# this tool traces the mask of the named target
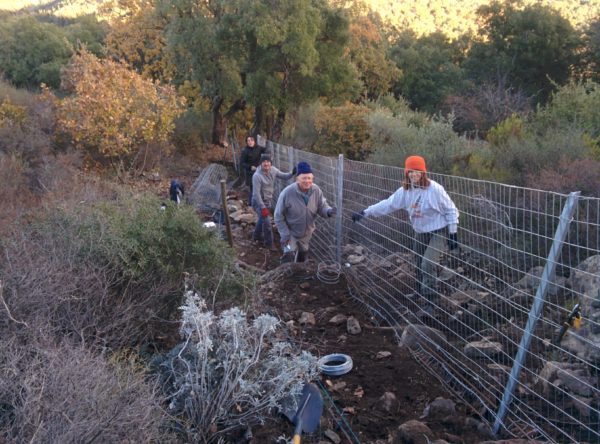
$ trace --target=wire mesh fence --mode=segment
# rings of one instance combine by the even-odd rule
[[[493,431],[503,435],[560,442],[600,442],[600,200],[523,188],[486,181],[429,173],[429,177],[444,187],[460,211],[459,237],[460,249],[451,251],[440,249],[441,260],[435,276],[433,312],[423,317],[421,309],[428,301],[420,295],[416,279],[417,268],[414,259],[414,233],[404,211],[352,223],[351,214],[388,197],[400,186],[404,173],[402,168],[325,157],[267,141],[275,166],[287,172],[299,161],[310,162],[316,181],[329,203],[338,208],[337,219],[319,219],[310,252],[321,262],[339,262],[350,286],[350,292],[378,321],[395,327],[400,341],[409,333],[413,335],[413,355],[488,421]],[[280,183],[275,191],[277,195],[288,183]],[[574,205],[566,215],[569,201]],[[565,231],[559,240],[557,234],[561,229]]]

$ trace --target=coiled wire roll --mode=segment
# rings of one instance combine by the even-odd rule
[[[339,354],[330,354],[325,356],[321,358],[317,361],[317,367],[323,374],[333,376],[338,376],[343,375],[347,373],[351,370],[353,366],[353,362],[350,356],[343,354],[337,353]]]
[[[331,261],[324,262],[319,262],[317,270],[317,278],[322,282],[326,284],[335,284],[339,282],[341,271],[341,267],[339,263]]]

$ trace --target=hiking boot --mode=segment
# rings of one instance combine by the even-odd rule
[[[296,258],[296,262],[306,262],[308,259],[308,251],[302,251],[298,250]]]

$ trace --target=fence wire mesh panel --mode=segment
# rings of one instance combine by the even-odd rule
[[[400,187],[404,172],[402,168],[345,160],[342,169],[336,168],[337,160],[268,142],[277,168],[288,171],[300,160],[311,163],[317,183],[331,204],[335,203],[336,192],[343,191],[341,233],[335,233],[335,218],[319,220],[310,248],[317,260],[328,261],[335,259],[335,242],[339,235],[342,240],[342,267],[352,295],[381,323],[394,326],[401,344],[410,346],[416,358],[491,424],[500,423],[503,435],[554,442],[600,442],[600,199],[579,197],[572,216],[562,222],[566,227],[564,241],[556,243],[555,238],[569,196],[486,181],[429,173],[429,177],[444,186],[460,212],[459,250],[440,249],[440,264],[435,273],[433,312],[421,311],[428,301],[420,295],[416,279],[417,267],[414,259],[415,237],[405,212],[399,211],[384,217],[363,219],[360,223],[352,223],[351,214],[386,198]],[[518,354],[523,357],[505,415],[498,415]],[[525,350],[521,342],[525,334],[532,337]],[[536,297],[541,306],[538,314],[533,310]],[[337,171],[343,171],[342,180],[338,182]]]
[[[210,164],[201,171],[188,192],[187,199],[188,203],[192,205],[199,210],[207,212],[212,212],[220,210],[221,206],[221,187],[220,182],[227,179],[228,173],[225,166],[218,164]]]

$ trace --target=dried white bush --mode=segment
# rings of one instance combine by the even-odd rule
[[[293,344],[276,340],[276,330],[281,322],[271,315],[260,315],[249,323],[244,312],[237,308],[232,308],[218,315],[206,310],[206,303],[194,292],[187,290],[182,312],[181,334],[184,340],[168,354],[162,357],[159,366],[170,400],[170,410],[181,419],[179,431],[186,435],[186,439],[193,442],[213,442],[237,429],[250,427],[263,422],[280,407],[282,401],[299,394],[305,381],[313,380],[317,375],[316,358],[307,352],[294,349]]]

